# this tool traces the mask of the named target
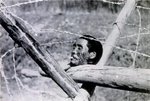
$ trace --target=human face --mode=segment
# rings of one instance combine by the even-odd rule
[[[73,45],[73,51],[71,52],[70,65],[71,66],[76,66],[80,65],[87,64],[87,61],[89,57],[89,51],[88,53],[89,48],[87,47],[88,41],[84,39],[80,39],[76,40],[76,41]]]

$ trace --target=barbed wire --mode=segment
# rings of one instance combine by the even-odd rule
[[[120,39],[129,38],[135,37],[139,35],[137,34],[131,34],[133,35],[129,35],[120,37]],[[148,32],[146,33],[140,33],[140,35],[150,35],[150,33]]]
[[[52,93],[52,92],[40,90],[34,90],[23,84],[23,83],[18,77],[18,81],[21,87],[25,90],[32,93],[39,94],[45,94],[43,93],[48,94],[51,96],[55,96],[56,95]]]
[[[105,3],[113,4],[118,5],[123,5],[125,2],[125,0],[120,0],[116,2],[107,0],[99,0]]]
[[[17,83],[18,88],[19,86],[19,91],[20,91],[19,95],[21,95],[21,97],[20,101],[25,101],[24,95],[22,94],[22,90],[24,90],[31,93],[38,94],[39,97],[40,95],[40,101],[44,101],[42,99],[42,94],[49,94],[47,95],[55,97],[56,95],[51,92],[42,90],[33,90],[27,86],[26,87],[17,75],[15,66],[14,62],[15,64],[15,54],[14,50],[15,52],[15,47],[13,47],[13,48],[9,50],[5,53],[4,52],[3,59],[6,55],[6,54],[12,51],[13,51],[13,62],[15,75],[15,79]],[[8,84],[7,78],[4,73],[4,70],[1,70],[2,77],[4,78],[8,94],[9,94],[10,100],[11,101],[12,101],[13,97],[14,98],[10,91],[9,82]],[[123,48],[117,46],[113,46],[114,48],[128,52],[133,53],[137,53],[135,54],[141,55],[145,57],[149,57],[150,59],[150,55],[149,55],[135,51]],[[0,61],[3,61],[2,60],[2,58],[0,58]],[[105,43],[104,41],[103,43]],[[0,62],[0,63],[2,63],[2,62]]]
[[[5,84],[6,86],[7,92],[10,98],[9,100],[12,101],[13,96],[10,90],[9,83],[6,75],[5,74],[4,69],[3,62],[2,62],[4,57],[10,52],[13,51],[14,47],[10,49],[6,52],[0,57],[0,72],[2,76],[4,79]]]
[[[140,6],[136,6],[137,8],[146,10],[150,10],[150,7],[146,7]]]
[[[48,91],[34,90],[33,90],[30,88],[26,86],[25,87],[23,83],[17,75],[18,75],[16,71],[15,60],[15,47],[14,47],[12,48],[7,51],[2,55],[1,54],[0,61],[0,72],[2,76],[4,79],[5,84],[6,86],[7,92],[10,98],[8,99],[11,101],[13,101],[13,97],[14,98],[12,93],[11,92],[10,88],[11,88],[9,85],[9,81],[7,81],[11,79],[15,79],[15,80],[17,84],[18,89],[19,87],[19,92],[21,92],[17,95],[21,95],[20,101],[25,101],[24,94],[23,96],[22,89],[23,89],[27,91],[32,93],[39,94],[40,97],[41,95],[41,100],[39,101],[43,101],[42,98],[42,94],[49,94],[49,95],[54,97],[55,95],[52,93]],[[8,52],[9,53],[12,52],[13,68],[14,74],[11,78],[7,78],[7,76],[5,74],[2,59],[3,61],[3,58],[7,56]]]
[[[114,48],[124,51],[125,51],[136,54],[146,57],[150,58],[150,55],[140,52],[131,50],[129,49],[122,48],[117,46],[114,46]]]
[[[51,28],[49,29],[41,29],[40,32],[46,32],[53,31],[65,34],[74,35],[79,37],[83,36],[82,35],[78,33],[74,33],[64,30],[63,31],[61,30]]]
[[[51,31],[58,32],[63,34],[67,34],[74,35],[78,37],[81,37],[82,36],[81,33],[75,33],[64,30],[56,29],[50,28],[48,29],[42,29],[39,31],[35,31],[38,32],[45,32],[46,33]],[[142,29],[145,30],[149,31],[150,29],[148,28],[139,27],[138,25],[132,24],[125,24],[127,25],[134,26],[140,28],[142,31]],[[134,34],[130,35],[122,36],[119,38],[128,38],[137,36],[139,34]],[[144,32],[146,33],[142,33],[139,35],[149,35],[150,33],[148,32]],[[113,27],[108,27],[100,26],[100,28],[101,28],[104,29],[102,28],[109,29]],[[100,40],[105,40],[106,38],[98,37],[100,38],[96,38]],[[57,42],[56,41],[56,43],[57,43]],[[62,41],[62,43],[63,43],[63,42]]]
[[[50,1],[48,0],[34,0],[32,1],[28,0],[30,1],[18,3],[8,6],[1,7],[0,10],[14,7],[18,7],[24,5],[36,3],[46,1]]]
[[[125,0],[121,0],[121,2],[114,2],[106,0],[100,0],[106,3],[112,4],[115,5],[121,5],[125,4]],[[140,9],[150,10],[150,7],[138,6],[139,5],[135,6]],[[141,0],[144,1],[149,1],[147,0]]]
[[[9,6],[1,7],[0,9],[4,9],[8,8],[17,7],[24,5],[36,3],[46,1],[51,1],[49,0],[34,0],[30,1],[24,2],[14,4]],[[111,4],[119,5],[123,5],[125,2],[125,0],[121,0],[118,2],[114,2],[106,0],[100,0],[103,2]],[[138,6],[135,7],[142,9],[149,10],[150,10],[150,7]]]
[[[27,91],[30,92],[38,94],[44,93],[48,94],[52,96],[56,96],[54,95],[50,92],[47,91],[33,90],[30,88],[25,86],[18,76],[17,75],[15,61],[16,61],[15,58],[15,47],[12,48],[7,51],[2,55],[0,57],[0,72],[2,76],[4,79],[5,84],[6,86],[7,92],[10,97],[10,101],[12,100],[13,96],[11,93],[8,80],[10,78],[7,78],[3,69],[4,69],[2,61],[5,56],[7,56],[8,53],[13,51],[13,66],[14,76],[11,78],[14,78],[17,84],[17,86],[19,89],[19,90],[21,97],[22,101],[25,101],[24,97],[22,93],[22,89]],[[141,15],[139,9],[150,10],[150,8],[149,7],[137,6],[136,5],[139,17],[139,25],[126,23],[126,25],[131,26],[138,27],[139,29],[138,34],[134,34],[120,37],[121,39],[126,38],[134,37],[137,36],[136,45],[136,49],[134,50],[122,48],[118,46],[113,46],[114,48],[124,51],[129,52],[134,54],[133,59],[133,67],[135,67],[135,64],[137,55],[139,55],[150,58],[150,55],[140,52],[138,52],[139,44],[141,35],[150,35],[150,33],[149,32],[143,33],[141,31],[142,29],[145,30],[149,31],[150,29],[148,28],[143,28],[141,24],[141,18],[142,20]],[[8,6],[2,7],[0,9],[4,9],[8,8],[17,7],[24,5],[35,3],[41,2],[44,1],[50,1],[48,0],[33,0],[35,1],[31,1],[19,3]],[[65,34],[74,35],[78,37],[79,37],[83,36],[79,33],[73,33],[71,32],[58,29],[54,29],[50,28],[51,29],[41,29],[40,32],[47,31],[47,32],[49,31],[53,31]],[[42,45],[46,45],[46,46],[54,44],[68,43],[72,43],[74,41],[62,41],[58,42],[52,42],[41,44]],[[101,0],[104,2],[112,4],[123,5],[124,3],[124,1],[122,0],[122,2],[113,2],[106,0]],[[101,40],[105,40],[107,38],[98,38],[101,42],[101,43],[105,44],[105,41],[101,41]],[[107,28],[105,29],[109,28],[109,29],[113,27],[99,26],[99,28]],[[42,97],[40,94],[41,98],[41,101],[42,101]]]
[[[13,64],[14,78],[15,80],[20,93],[18,94],[21,95],[21,101],[25,101],[23,95],[21,91],[21,87],[18,80],[19,79],[17,75],[16,68],[15,62],[16,64],[15,55],[15,46],[13,49],[13,56],[12,61],[13,59]]]
[[[150,58],[150,55],[140,52],[136,51],[138,50],[134,50],[118,47],[120,46],[116,46],[108,45],[111,46],[117,49],[128,52],[140,55],[146,57]],[[51,44],[51,42],[43,44],[41,45],[45,45],[48,46],[52,44],[56,44],[59,43],[57,44],[65,42],[63,43],[72,43],[74,41],[63,41],[61,42],[52,42]],[[103,44],[105,44],[105,41],[99,41]],[[139,41],[138,39],[138,43],[139,45]]]
[[[71,40],[69,41],[58,41],[60,42],[57,41],[45,43],[41,43],[40,45],[45,46],[49,46],[55,44],[60,44],[71,43],[76,42]]]
[[[124,48],[117,46],[109,45],[107,46],[111,46],[117,49],[131,53],[137,54],[142,56],[150,58],[150,55],[140,52],[133,50]],[[106,43],[101,41],[101,43],[105,44]]]
[[[139,28],[136,42],[136,46],[135,53],[133,58],[133,62],[132,66],[135,67],[135,63],[137,55],[138,48],[140,39],[141,27],[141,14],[138,8],[137,10],[139,18]]]

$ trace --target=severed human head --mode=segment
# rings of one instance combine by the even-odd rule
[[[89,64],[97,64],[101,57],[103,52],[102,44],[97,39],[92,36],[88,35],[84,35],[80,37],[75,41],[75,43],[73,45],[73,49],[71,53],[70,64],[70,66],[75,66]]]

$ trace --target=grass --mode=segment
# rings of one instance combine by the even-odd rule
[[[101,42],[105,41],[112,29],[112,26],[118,14],[119,13],[113,13],[107,9],[100,7],[98,9],[90,11],[76,7],[70,9],[62,10],[59,7],[59,3],[55,2],[51,3],[48,7],[47,3],[43,4],[38,3],[38,6],[34,7],[34,5],[28,5],[27,8],[25,4],[23,7],[18,7],[13,9],[14,13],[30,23],[37,32],[37,34],[33,35],[46,49],[50,51],[54,58],[64,66],[68,63],[71,50],[71,45],[74,39],[75,39],[80,35],[85,33],[90,34],[100,39]],[[30,57],[26,55],[24,51],[20,48],[16,50],[16,60],[19,60],[16,64],[16,68],[17,74],[23,83],[25,87],[29,87],[29,88],[34,90],[36,92],[29,91],[26,89],[22,89],[20,92],[17,86],[15,79],[9,79],[9,84],[13,98],[11,98],[15,101],[19,100],[20,101],[28,100],[30,101],[34,100],[39,101],[44,100],[42,101],[54,100],[56,101],[61,99],[66,100],[66,96],[63,92],[51,79],[40,77],[27,77],[20,72],[24,69],[27,69],[35,71],[38,71],[38,67]],[[113,89],[108,88],[98,87],[95,92],[96,94],[95,101],[147,101],[150,99],[150,95]],[[137,44],[136,42],[137,36],[129,38],[120,38],[122,37],[131,35],[138,34],[139,17],[137,11],[134,11],[131,15],[127,23],[135,25],[126,25],[120,37],[117,42],[117,46],[118,46],[124,49],[131,50],[135,51]],[[115,48],[112,53],[107,63],[107,65],[128,67],[132,65],[133,61],[133,53]],[[7,33],[0,27],[2,35],[0,37],[0,54],[2,54],[13,47],[14,47],[13,41],[9,37]],[[7,77],[10,78],[12,77],[14,73],[13,68],[12,53],[10,53],[3,59],[4,69]],[[138,51],[139,52],[150,55],[149,47],[150,45],[149,39],[150,35],[141,35],[139,44]],[[149,29],[144,31],[144,28],[149,28],[150,24],[150,11],[141,10],[142,24],[142,32],[149,33]],[[150,62],[150,58],[141,55],[137,55],[136,61],[135,68],[149,68]],[[6,101],[10,100],[10,96],[7,95],[6,85],[3,78],[1,77],[2,81],[1,86],[3,92],[1,97],[2,101]],[[43,93],[37,93],[39,90],[47,91],[51,94]],[[71,32],[72,34],[65,33],[65,31]],[[59,31],[54,31],[53,29],[57,30]],[[18,98],[22,97],[22,99]]]

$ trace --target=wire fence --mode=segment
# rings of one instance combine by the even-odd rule
[[[15,57],[16,51],[15,51],[17,47],[14,46],[12,49],[10,49],[4,53],[4,54],[0,56],[0,70],[1,74],[4,79],[5,84],[7,93],[8,94],[10,98],[8,99],[11,101],[13,101],[13,94],[12,94],[10,89],[11,89],[9,82],[10,77],[8,79],[5,73],[4,68],[5,68],[3,64],[3,58],[7,56],[8,53],[11,53],[12,55],[13,66],[14,76],[10,79],[15,79],[17,86],[18,89],[19,87],[19,95],[21,96],[21,100],[19,101],[25,101],[24,94],[23,96],[22,90],[23,90],[34,93],[38,94],[45,93],[50,95],[55,96],[55,95],[48,91],[34,90],[33,90],[30,88],[25,86],[25,85],[22,81],[18,76],[16,68],[16,61]],[[150,10],[150,8],[149,7],[137,6],[136,5],[137,10],[136,10],[138,14],[138,20],[139,18],[138,24],[126,23],[126,26],[129,26],[138,28],[138,33],[136,34],[122,36],[119,38],[120,40],[130,38],[137,38],[135,43],[136,45],[135,50],[128,49],[117,46],[113,46],[113,47],[122,51],[128,52],[134,55],[132,55],[133,60],[132,67],[135,67],[137,56],[137,55],[145,57],[150,59],[150,55],[145,53],[140,52],[138,51],[141,37],[145,36],[146,35],[150,35],[150,25],[147,25],[147,27],[142,27],[142,18],[141,14],[140,9],[146,10]],[[80,33],[73,33],[69,31],[65,30],[56,29],[52,28],[47,28],[49,29],[42,29],[38,31],[41,32],[47,32],[51,31],[63,34],[64,35],[70,35],[78,37],[82,36],[81,35]],[[49,0],[30,0],[26,2],[17,3],[12,5],[6,6],[1,7],[0,10],[9,9],[16,7],[19,7],[23,5],[27,5],[40,2],[46,1],[48,2]],[[64,40],[66,41],[59,41],[61,42],[55,41],[41,44],[44,45],[49,46],[53,44],[67,43],[74,42],[69,40]],[[100,0],[103,2],[111,4],[119,5],[123,5],[125,2],[122,0],[118,2],[113,2],[106,0]],[[106,42],[101,40],[106,40],[106,37],[98,37],[100,38],[96,38],[104,44]],[[110,29],[113,27],[103,26],[99,26],[100,29]],[[41,97],[40,101],[43,101]],[[142,31],[144,30],[145,32]]]

